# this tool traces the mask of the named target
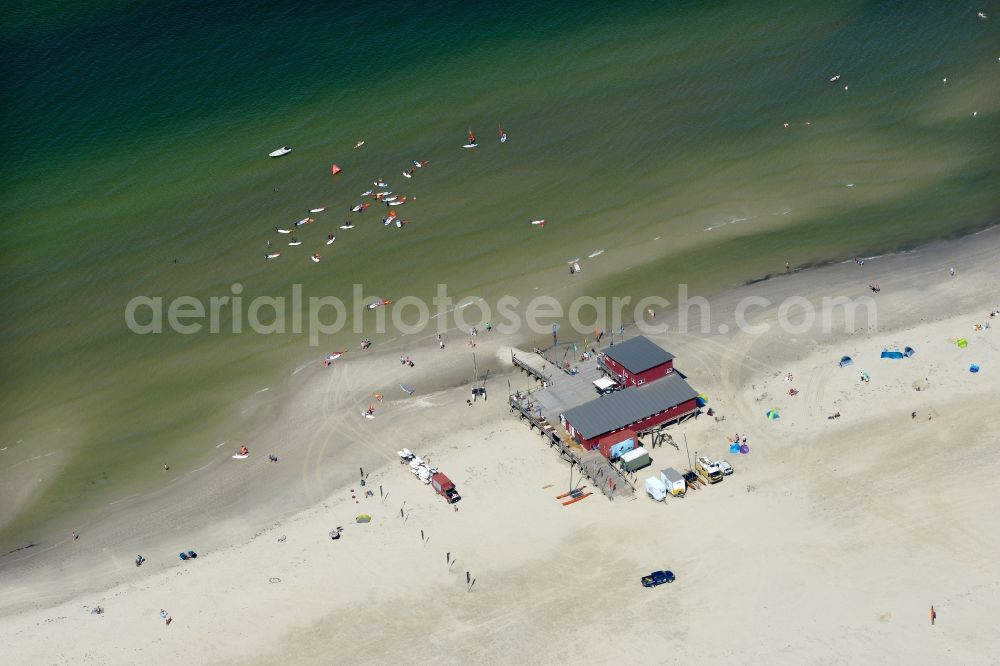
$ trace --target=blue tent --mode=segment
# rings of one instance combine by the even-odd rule
[[[911,347],[907,346],[904,350],[904,354],[907,358],[911,357],[915,354],[915,350]]]
[[[881,353],[881,358],[900,359],[904,358],[904,353],[897,350],[893,351],[883,350]]]
[[[969,368],[969,371],[973,373],[978,373],[980,370],[980,366],[977,364],[971,364]]]
[[[840,367],[845,367],[853,364],[853,359],[849,356],[842,356],[839,363]]]

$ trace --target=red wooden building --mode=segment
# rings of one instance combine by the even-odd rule
[[[568,433],[588,450],[598,446],[599,440],[626,429],[638,432],[677,420],[698,410],[697,394],[680,375],[672,371],[664,377],[651,383],[602,396],[567,411],[561,415],[561,420]]]
[[[602,370],[623,386],[641,386],[651,381],[668,375],[674,372],[673,363],[674,356],[642,335],[604,349],[601,364]]]

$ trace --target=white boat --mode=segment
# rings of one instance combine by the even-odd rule
[[[321,207],[310,209],[309,213],[320,213],[325,211],[327,207],[323,206],[325,207]]]
[[[284,234],[290,234],[292,230],[288,229],[276,228],[277,233]]]
[[[546,221],[543,219],[537,219],[539,220],[534,220],[530,221],[531,224],[537,226],[544,227]]]
[[[277,258],[281,256],[281,252],[276,252],[272,253],[269,253],[265,255],[265,259],[268,260]]]
[[[336,237],[334,236],[329,236],[326,242],[327,245],[329,245],[336,241]]]
[[[468,149],[475,148],[478,146],[478,143],[467,143],[469,144],[465,144],[461,147]]]
[[[321,261],[321,257],[319,253],[316,253],[311,256],[312,261],[318,263]]]
[[[295,226],[300,226],[314,222],[313,218],[307,217],[300,220],[295,223]]]
[[[406,203],[407,199],[406,197],[401,197],[403,198],[396,199],[392,201],[387,201],[386,204],[390,206],[398,206],[402,205]]]
[[[290,246],[297,246],[301,245],[301,241],[296,239],[292,239],[288,244]]]
[[[403,170],[402,175],[408,179],[413,177],[412,176],[409,172]]]
[[[352,229],[356,226],[353,224],[344,224],[339,226],[340,229]]]
[[[291,152],[292,152],[292,147],[284,146],[280,148],[270,152],[268,157],[278,157],[283,156]]]

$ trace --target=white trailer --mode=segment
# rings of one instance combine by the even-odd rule
[[[650,477],[645,480],[645,489],[650,498],[656,501],[664,501],[667,494],[667,486],[658,477]]]
[[[667,468],[660,471],[660,479],[669,494],[676,496],[682,496],[686,491],[686,482],[683,476],[678,471],[673,468]]]

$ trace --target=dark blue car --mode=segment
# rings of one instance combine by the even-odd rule
[[[675,575],[670,571],[664,571],[655,571],[648,575],[641,578],[641,582],[644,587],[655,587],[665,583],[672,583],[675,579]]]

